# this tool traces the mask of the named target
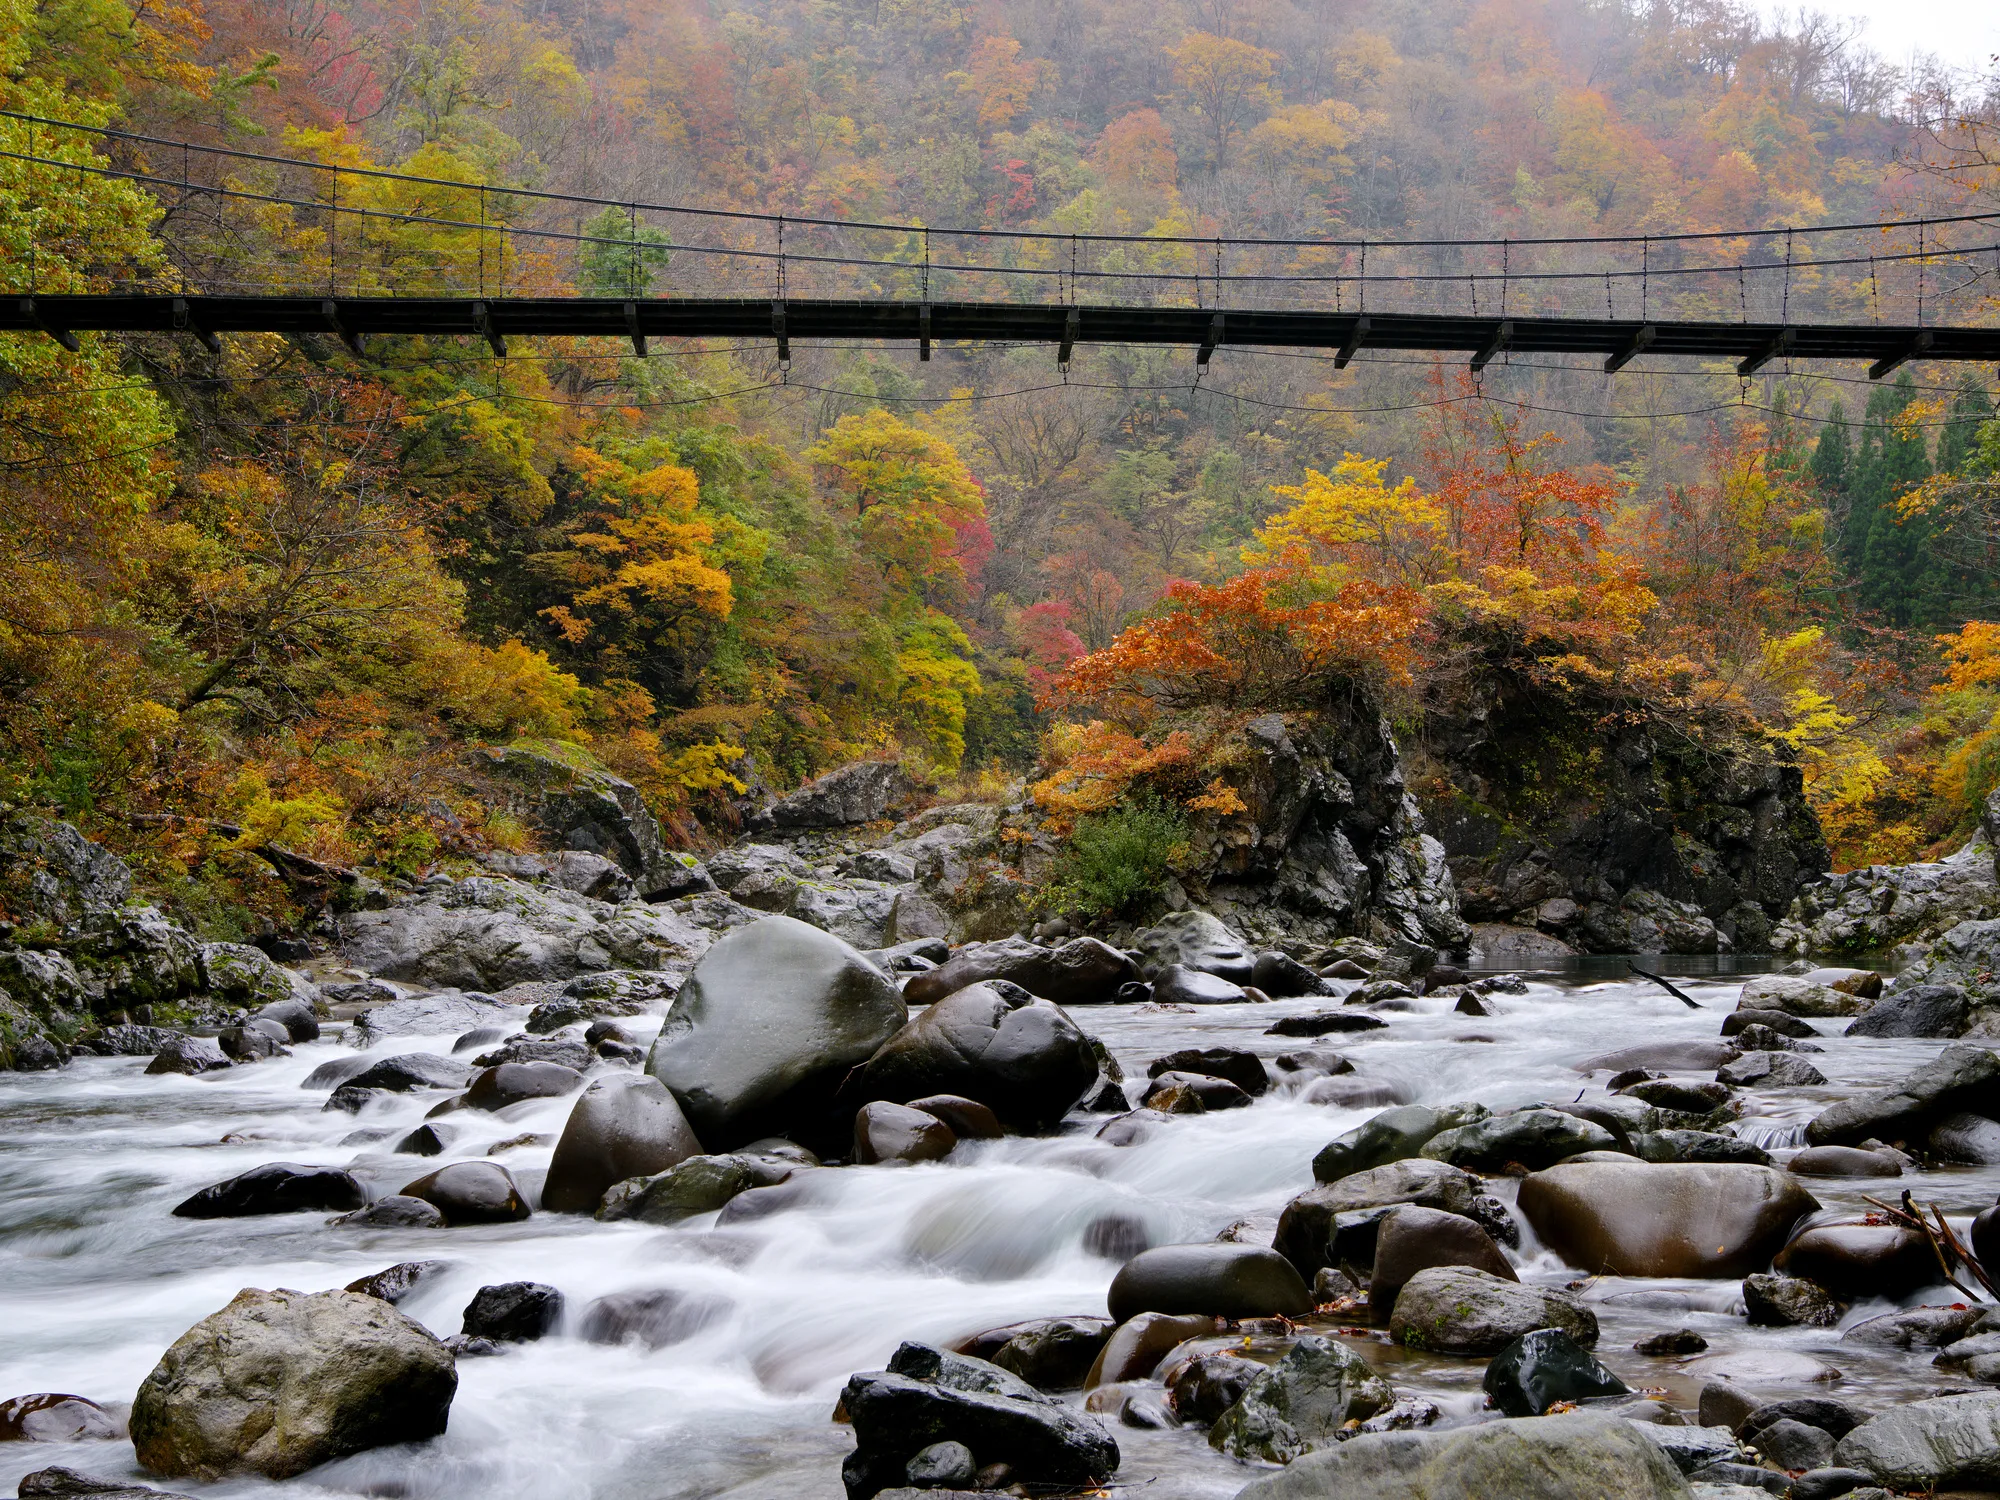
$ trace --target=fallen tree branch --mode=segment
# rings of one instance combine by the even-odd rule
[[[1627,965],[1631,973],[1659,985],[1689,1007],[1698,1010],[1703,1008],[1677,987],[1660,975],[1654,974],[1639,968],[1628,960]]]

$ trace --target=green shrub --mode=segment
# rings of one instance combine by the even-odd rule
[[[1059,864],[1056,894],[1063,905],[1080,913],[1140,917],[1158,902],[1161,885],[1190,857],[1187,823],[1181,812],[1154,799],[1078,819]]]

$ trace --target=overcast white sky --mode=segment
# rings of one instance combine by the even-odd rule
[[[1867,43],[1888,60],[1906,63],[1914,49],[1935,53],[1952,67],[1985,70],[2000,47],[2000,0],[1808,0],[1809,8],[1822,9],[1833,15],[1858,17],[1865,24]],[[1796,11],[1798,0],[1756,0],[1758,9],[1768,16]]]

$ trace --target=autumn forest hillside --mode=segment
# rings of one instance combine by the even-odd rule
[[[2000,773],[2000,443],[1992,370],[1918,361],[1875,384],[1857,367],[1642,362],[1612,378],[1588,360],[1501,360],[1475,380],[1457,360],[1224,351],[1198,379],[1189,351],[1090,345],[1060,373],[1048,348],[798,346],[783,369],[769,341],[514,340],[503,361],[479,339],[379,339],[359,354],[333,335],[271,336],[0,336],[0,801],[57,811],[128,855],[184,917],[233,936],[283,921],[290,897],[252,847],[403,873],[533,837],[466,778],[467,745],[523,741],[630,778],[682,843],[730,838],[755,800],[858,757],[891,757],[956,799],[1005,797],[1023,779],[1057,834],[1120,833],[1172,861],[1176,838],[1227,802],[1215,762],[1245,719],[1359,685],[1389,708],[1420,780],[1434,733],[1496,680],[1589,726],[1644,722],[1691,745],[1747,745],[1799,765],[1837,863],[1914,859],[1962,844]],[[547,293],[771,295],[774,262],[698,255],[698,232],[754,250],[774,224],[639,215],[627,202],[911,226],[876,238],[883,265],[815,271],[854,295],[904,295],[928,270],[926,227],[1046,232],[1004,251],[1056,301],[1087,251],[1161,300],[1200,298],[1213,236],[1294,242],[1263,254],[1284,276],[1333,275],[1354,253],[1296,241],[1375,241],[1376,266],[1448,264],[1391,242],[1615,236],[1653,237],[1886,221],[1875,260],[1686,284],[1684,312],[1748,316],[1755,296],[1845,321],[2000,317],[2000,197],[2000,70],[1952,52],[1896,68],[1816,12],[1773,25],[1727,3],[1017,0],[0,0],[0,258],[11,292],[336,286],[351,294],[418,292],[473,275]],[[354,218],[280,201],[324,180]],[[1588,268],[1585,251],[1543,249],[1510,267]],[[1745,259],[1770,236],[1701,242],[1699,254]],[[508,232],[510,217],[565,237],[561,255]],[[507,187],[605,200],[556,209]]]

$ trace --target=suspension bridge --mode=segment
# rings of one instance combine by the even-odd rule
[[[1201,369],[1226,349],[1325,351],[1339,368],[1378,350],[1462,355],[1474,373],[1515,356],[1589,356],[1614,373],[1641,359],[1727,361],[1745,378],[1775,361],[1860,361],[1877,380],[1909,360],[2000,363],[2000,213],[1669,235],[1430,240],[1210,237],[923,226],[643,203],[419,177],[9,115],[29,128],[29,150],[0,152],[37,184],[79,174],[126,182],[153,196],[170,265],[84,291],[42,289],[36,245],[0,299],[0,331],[41,332],[74,349],[80,333],[186,334],[219,353],[224,334],[329,335],[363,358],[372,341],[413,336],[479,338],[504,358],[511,339],[618,339],[645,356],[651,341],[718,338],[767,343],[785,364],[794,339],[908,345],[928,361],[936,344],[1002,343],[1050,345],[1063,368],[1084,345],[1183,346]],[[671,261],[673,291],[654,296],[653,282]]]

